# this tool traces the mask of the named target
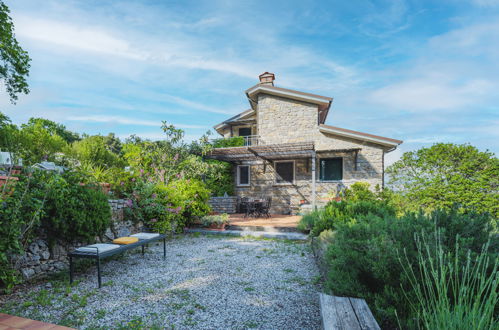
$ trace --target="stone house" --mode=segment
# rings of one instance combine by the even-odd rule
[[[329,97],[306,93],[274,86],[274,74],[266,72],[259,76],[260,83],[248,89],[245,93],[251,108],[215,126],[214,129],[225,138],[242,136],[245,142],[243,147],[214,148],[208,157],[233,163],[235,194],[239,197],[249,197],[272,196],[272,213],[288,214],[297,212],[302,205],[317,205],[338,194],[341,190],[358,181],[369,182],[372,187],[384,185],[384,155],[394,150],[402,141],[324,124],[333,100]]]

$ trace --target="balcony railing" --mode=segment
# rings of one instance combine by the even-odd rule
[[[231,147],[248,146],[254,146],[261,145],[263,144],[258,135],[250,135],[248,136],[237,136],[233,137],[216,139],[212,140],[213,144],[215,148]]]

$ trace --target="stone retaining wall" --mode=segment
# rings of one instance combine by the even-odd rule
[[[220,213],[226,213],[231,214],[236,213],[237,209],[237,197],[233,196],[228,196],[230,197],[214,197],[210,198],[209,203],[212,208],[213,212]]]
[[[49,246],[48,240],[42,236],[33,240],[26,250],[24,255],[14,256],[12,259],[15,268],[19,270],[24,280],[28,280],[66,269],[68,266],[67,252],[72,250],[77,247],[84,245],[83,243],[79,243],[68,245],[58,241],[53,246]],[[110,225],[103,237],[96,237],[96,242],[108,242],[117,237],[126,236],[139,231],[141,224],[134,225],[131,221],[126,221],[124,215],[124,210],[126,207],[126,200],[108,200],[112,211],[112,217]]]

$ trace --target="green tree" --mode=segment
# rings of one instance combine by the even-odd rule
[[[83,139],[72,144],[70,154],[81,163],[87,163],[93,166],[110,167],[118,166],[119,167],[124,166],[118,155],[111,151],[108,144],[109,138],[99,135],[95,135],[93,136],[88,136]]]
[[[16,146],[14,151],[17,155],[19,157],[23,159],[23,164],[28,165],[41,162],[45,160],[50,161],[55,161],[58,153],[62,153],[66,150],[68,145],[62,137],[44,127],[43,122],[35,122],[29,125],[22,125],[21,130],[13,131],[13,140],[16,141]]]
[[[30,118],[27,124],[22,125],[22,127],[25,127],[38,125],[42,127],[52,134],[56,134],[63,138],[67,143],[71,143],[80,140],[78,133],[70,131],[63,125],[44,118]]]
[[[428,211],[439,209],[448,209],[454,204],[459,204],[463,209],[473,209],[479,212],[487,212],[499,218],[499,159],[492,153],[487,151],[481,152],[477,148],[467,144],[458,145],[449,143],[440,143],[427,148],[422,148],[418,150],[404,153],[401,159],[389,167],[386,172],[389,177],[389,185],[403,194],[409,210],[416,210],[421,207]]]
[[[30,64],[31,59],[29,57],[27,52],[22,49],[15,37],[14,30],[14,26],[11,18],[9,15],[9,9],[2,0],[0,0],[0,80],[4,82],[6,90],[10,97],[11,102],[14,103],[18,98],[17,94],[21,93],[28,94],[29,92],[28,84],[26,79],[29,74]]]

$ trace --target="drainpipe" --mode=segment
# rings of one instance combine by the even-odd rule
[[[316,154],[315,150],[313,151],[312,152],[312,164],[311,168],[312,176],[312,197],[311,195],[312,203],[312,209],[315,209],[316,205]]]

